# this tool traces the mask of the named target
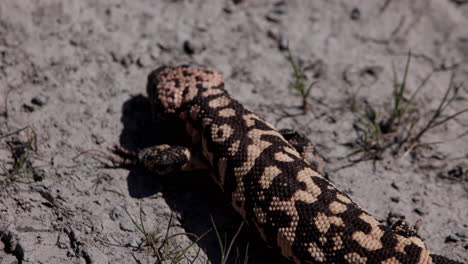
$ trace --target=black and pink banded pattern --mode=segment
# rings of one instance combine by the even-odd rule
[[[200,153],[212,169],[214,180],[224,192],[236,210],[250,226],[255,226],[261,237],[270,245],[279,249],[283,255],[293,260],[295,264],[318,263],[372,263],[389,264],[416,263],[425,264],[436,263],[440,264],[459,263],[441,256],[433,255],[420,237],[410,232],[399,232],[384,225],[367,213],[346,195],[316,171],[287,140],[267,122],[231,97],[225,89],[222,76],[214,70],[206,67],[184,66],[175,67],[162,67],[149,74],[147,90],[152,106],[152,110],[157,118],[178,119],[184,122],[187,131],[192,140],[193,148]]]

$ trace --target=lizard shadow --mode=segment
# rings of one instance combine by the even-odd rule
[[[139,199],[149,197],[161,192],[171,210],[177,212],[181,217],[180,222],[185,230],[199,237],[212,228],[214,223],[223,240],[227,238],[227,247],[242,223],[242,219],[231,207],[224,195],[211,179],[207,171],[178,172],[171,175],[162,176],[153,174],[142,168],[130,168],[127,180],[128,189],[131,197]],[[188,143],[182,139],[186,138],[184,125],[176,122],[162,122],[152,120],[149,100],[142,95],[137,95],[124,103],[121,120],[123,124],[123,130],[120,136],[120,146],[130,150],[135,150],[159,144],[168,144],[179,145]],[[228,263],[254,263],[258,264],[271,263],[285,264],[291,263],[277,252],[267,247],[253,228],[248,227],[244,225],[241,230],[233,246]],[[203,249],[211,263],[221,263],[221,258],[219,242],[215,232],[212,230],[196,243]],[[248,256],[249,262],[244,262],[244,257]],[[194,243],[196,238],[190,237]],[[240,257],[237,261],[236,256]]]

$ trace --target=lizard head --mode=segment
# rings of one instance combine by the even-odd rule
[[[153,114],[159,119],[165,119],[172,118],[179,115],[182,111],[187,111],[191,105],[205,95],[210,93],[213,89],[224,91],[223,86],[223,78],[219,73],[212,69],[205,67],[199,67],[183,65],[176,67],[168,67],[164,66],[157,69],[150,73],[148,77],[147,91],[152,107]]]

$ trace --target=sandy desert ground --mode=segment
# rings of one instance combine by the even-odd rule
[[[152,0],[119,1],[1,0],[0,8],[0,263],[158,263],[158,254],[167,259],[182,255],[180,263],[221,263],[220,247],[213,226],[230,242],[242,221],[226,201],[205,172],[180,173],[164,178],[137,168],[105,168],[102,157],[116,144],[135,149],[155,144],[165,134],[175,134],[169,128],[152,123],[145,92],[147,76],[151,70],[163,65],[200,64],[214,67],[223,73],[228,91],[249,108],[264,117],[277,128],[291,128],[306,134],[326,160],[329,179],[378,219],[385,220],[392,216],[405,216],[407,223],[420,225],[419,233],[433,252],[468,263],[468,113],[461,114],[426,132],[411,150],[395,155],[384,149],[378,160],[362,160],[370,152],[357,152],[356,143],[360,137],[366,109],[375,108],[376,116],[383,118],[391,112],[394,86],[402,83],[409,51],[412,55],[407,77],[405,98],[409,98],[421,86],[410,108],[420,121],[414,131],[421,129],[434,112],[449,87],[458,87],[458,93],[442,113],[445,118],[468,107],[468,3],[460,0],[376,0],[291,1],[243,0]],[[263,243],[249,227],[243,227],[233,246],[228,263],[290,263]],[[304,75],[305,86],[313,85],[308,99],[309,109],[304,113],[301,109],[301,95],[290,86],[296,80],[287,49]],[[132,218],[144,223],[146,235],[139,231]],[[167,232],[178,236],[164,240]],[[155,241],[154,250],[144,241]],[[396,140],[399,135],[385,135]]]

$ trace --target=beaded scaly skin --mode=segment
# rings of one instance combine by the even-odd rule
[[[148,78],[147,90],[155,117],[166,119],[179,119],[185,123],[187,132],[192,139],[193,148],[202,152],[204,157],[211,167],[214,180],[224,192],[234,208],[250,226],[255,227],[263,239],[297,264],[322,263],[376,263],[385,264],[412,263],[427,264],[434,263],[443,264],[460,263],[441,256],[432,254],[420,237],[413,232],[388,227],[371,216],[317,171],[317,166],[304,158],[304,154],[266,121],[254,113],[246,109],[225,90],[222,76],[214,70],[206,67],[184,66],[175,67],[162,67],[152,72]],[[156,156],[162,157],[160,146],[156,146],[138,153],[138,160],[151,170],[161,173],[157,166],[161,161]],[[174,169],[181,169],[190,158],[188,150],[178,149],[187,158],[180,158]],[[163,151],[172,149],[164,144]]]

